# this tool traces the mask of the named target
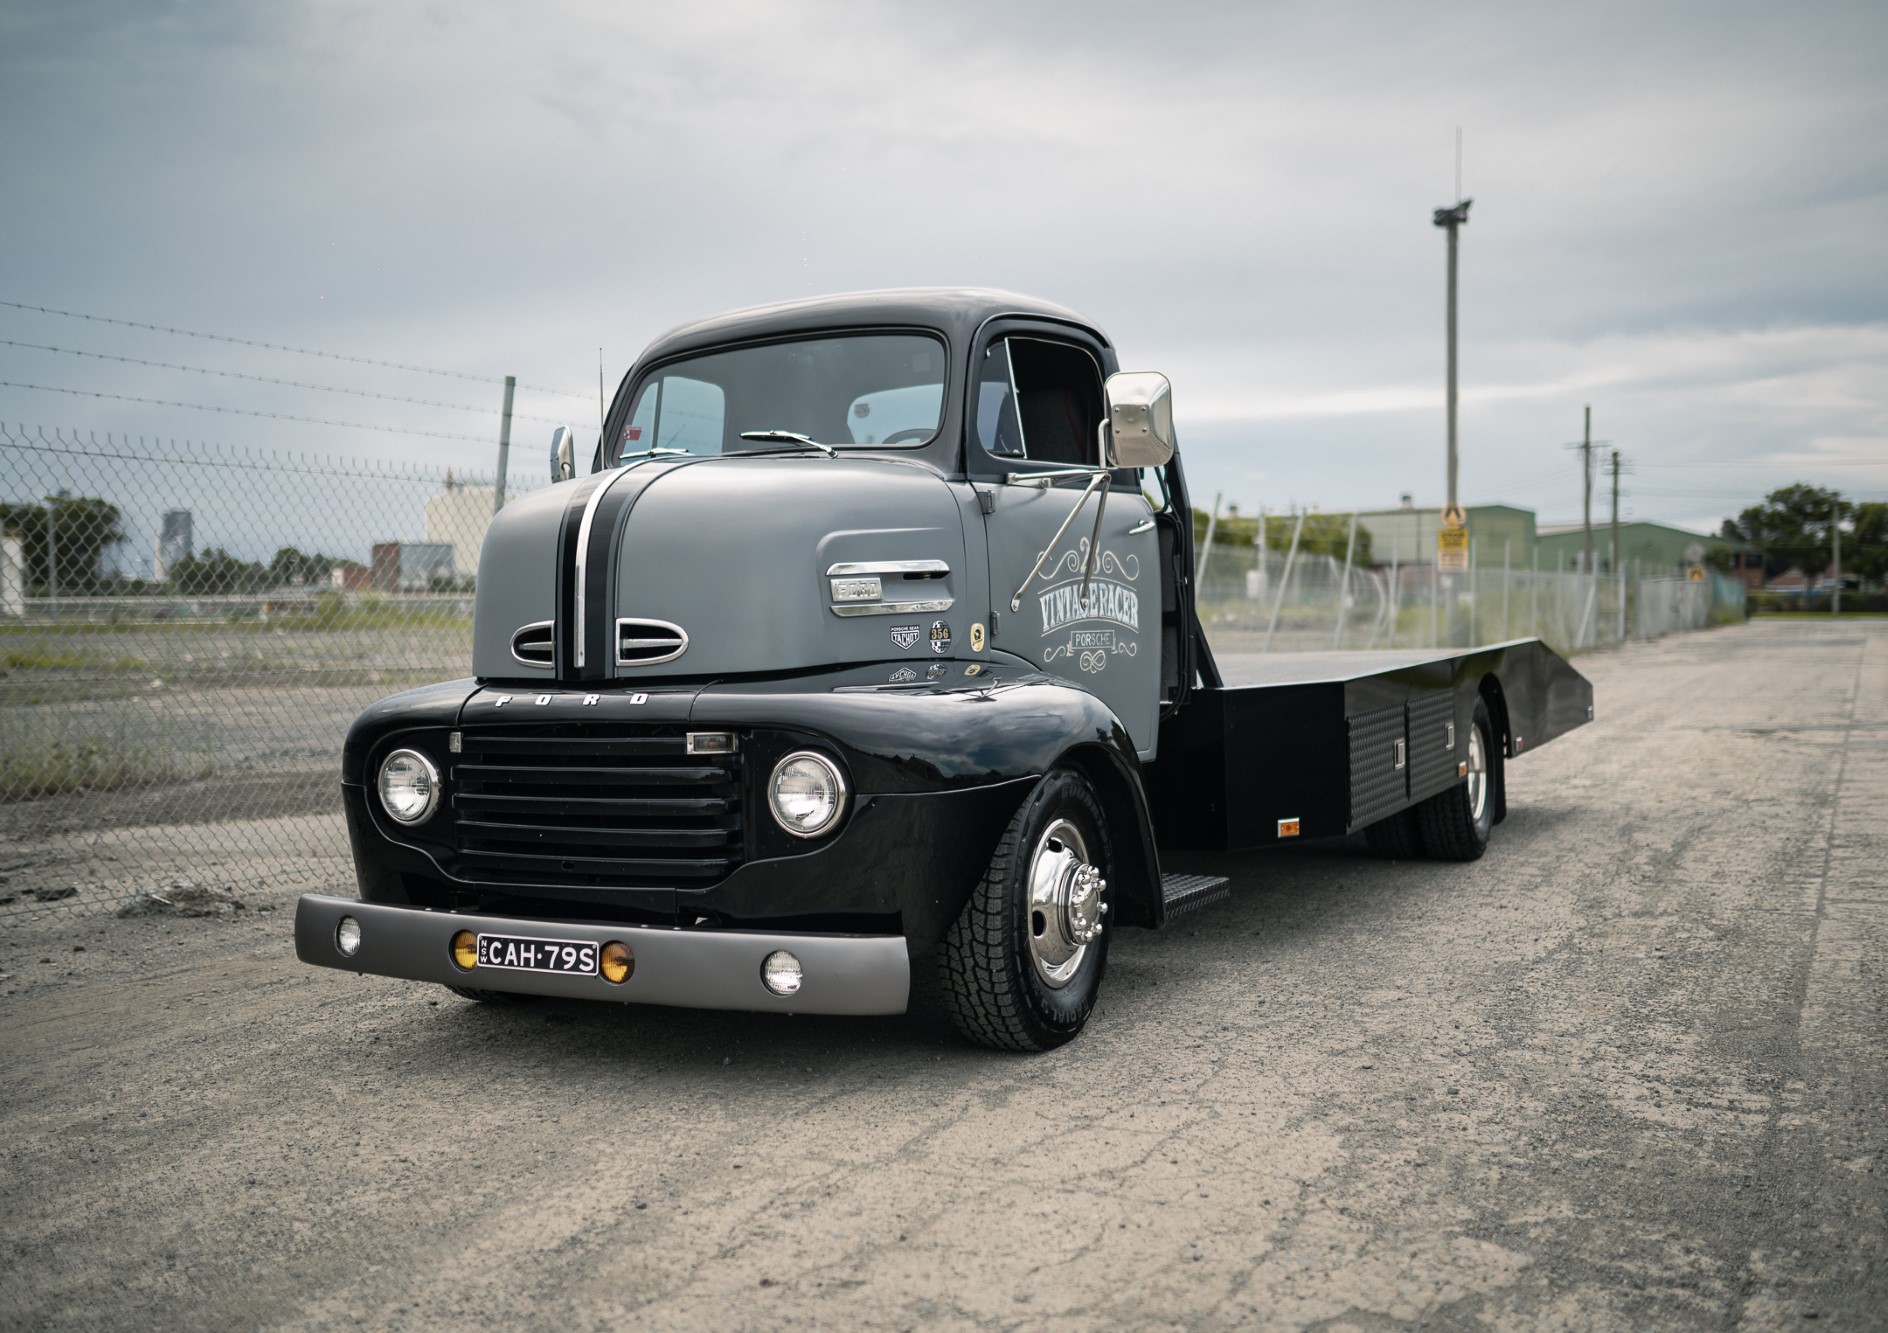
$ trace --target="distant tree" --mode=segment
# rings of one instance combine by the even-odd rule
[[[332,568],[352,562],[316,553],[304,553],[292,546],[277,549],[267,567],[267,580],[272,586],[295,584],[298,578],[306,585],[325,584],[329,579]]]
[[[1843,565],[1845,570],[1853,570],[1870,583],[1879,585],[1888,581],[1888,502],[1864,502],[1853,505],[1851,529],[1844,534]]]
[[[1350,516],[1346,513],[1308,513],[1299,540],[1299,552],[1326,555],[1340,562],[1344,559],[1350,536]],[[1260,521],[1256,516],[1221,515],[1214,531],[1215,545],[1253,547],[1257,545]],[[1265,544],[1268,549],[1282,553],[1289,550],[1298,519],[1293,515],[1269,515],[1265,521]],[[1351,554],[1353,565],[1364,566],[1371,564],[1371,536],[1367,526],[1360,522],[1356,531],[1355,546]],[[1209,517],[1205,510],[1194,511],[1195,546],[1203,543]]]
[[[269,585],[269,572],[261,563],[243,561],[219,547],[212,547],[200,554],[177,560],[168,572],[172,587],[181,594],[212,595],[252,592]]]
[[[90,497],[66,497],[39,504],[0,504],[0,528],[21,534],[27,583],[41,593],[48,590],[55,565],[60,594],[96,593],[107,578],[102,564],[109,551],[125,539],[119,509],[106,500]]]
[[[1720,532],[1724,538],[1753,545],[1763,553],[1765,578],[1772,578],[1794,567],[1802,570],[1813,581],[1831,561],[1831,525],[1843,503],[1837,491],[1800,483],[1772,490],[1762,504],[1744,509],[1736,519],[1726,519]]]

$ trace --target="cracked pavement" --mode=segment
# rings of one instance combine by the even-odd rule
[[[1379,1328],[1882,1328],[1888,1308],[1888,818],[1888,621],[1804,619],[1669,638],[1580,660],[1596,687],[1597,721],[1510,766],[1510,813],[1486,859],[1469,866],[1373,861],[1356,841],[1178,864],[1235,875],[1235,896],[1163,931],[1117,938],[1098,1016],[1077,1043],[1044,1057],[1001,1056],[958,1043],[933,1000],[902,1020],[787,1018],[558,1004],[486,1009],[418,985],[302,967],[293,960],[287,897],[232,922],[49,918],[0,931],[1,1325],[8,1327],[370,1327]]]

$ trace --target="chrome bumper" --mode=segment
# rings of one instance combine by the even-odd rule
[[[568,998],[700,1008],[847,1015],[904,1013],[909,995],[909,961],[903,937],[702,930],[555,922],[445,912],[306,894],[299,899],[295,924],[296,955],[305,963],[344,970],[481,989]],[[462,971],[451,958],[450,941],[461,930],[530,938],[627,944],[635,956],[634,973],[620,985],[600,978],[483,968]],[[766,989],[761,980],[762,960],[776,949],[787,949],[801,961],[805,979],[798,993],[782,997]],[[342,956],[335,939],[341,917],[352,916],[361,926],[361,945],[353,957]]]

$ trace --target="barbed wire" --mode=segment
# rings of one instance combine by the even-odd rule
[[[0,299],[0,306],[26,311],[252,347],[484,383],[503,383],[503,378],[436,368],[244,338],[69,311]],[[588,399],[588,392],[566,390],[520,382],[517,387],[535,392],[559,396]]]
[[[91,391],[7,381],[0,381],[0,387],[55,392],[70,395],[208,411],[228,414],[366,430],[402,436],[422,437],[487,444],[494,443],[491,437],[393,427],[372,423],[349,422],[340,420],[158,399],[99,391]]]
[[[44,426],[29,428],[22,422],[11,427],[0,421],[0,449],[79,458],[176,464],[180,466],[372,480],[406,480],[431,483],[448,482],[467,488],[491,488],[495,479],[487,473],[467,473],[455,467],[439,468],[401,461],[335,458],[324,464],[318,455],[312,464],[307,453],[294,454],[249,446],[239,447],[210,442],[183,440],[183,448],[208,451],[211,456],[189,456],[178,453],[176,438],[167,440],[171,453],[132,452],[131,437],[126,434],[122,448],[107,432],[106,447],[100,448],[95,432],[88,432],[83,442],[75,428],[69,441],[61,428],[54,428],[50,439]],[[159,448],[165,441],[158,439],[147,445],[145,437],[138,436],[136,450]],[[508,479],[507,495],[522,493],[516,479]]]
[[[0,346],[44,351],[115,362],[251,381],[260,383],[362,397],[373,399],[491,415],[501,415],[501,409],[387,394],[341,386],[318,384],[218,369],[185,365],[55,346],[0,339]],[[562,420],[514,412],[513,419],[556,425],[568,424]]]

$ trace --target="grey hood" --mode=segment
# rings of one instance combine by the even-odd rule
[[[916,671],[967,650],[970,623],[986,619],[987,588],[973,589],[959,498],[937,474],[921,466],[868,457],[828,458],[810,455],[663,460],[608,472],[534,494],[497,515],[482,548],[476,607],[474,670],[479,677],[521,680],[646,679],[785,671],[887,659],[909,659]],[[929,567],[878,574],[882,591],[877,601],[835,603],[828,571],[839,565],[915,564]],[[528,665],[513,654],[513,636],[526,627],[549,623],[558,647],[555,665]],[[586,633],[582,667],[575,661],[578,617]],[[981,532],[972,548],[982,570]],[[621,658],[662,657],[645,665]]]

